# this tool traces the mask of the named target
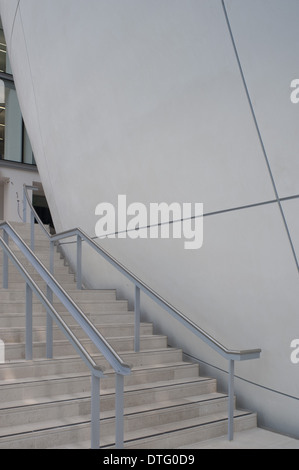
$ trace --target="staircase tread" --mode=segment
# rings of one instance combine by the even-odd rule
[[[141,442],[160,435],[163,436],[178,431],[183,431],[200,426],[214,424],[224,421],[224,422],[228,421],[227,412],[218,412],[220,413],[211,414],[207,416],[200,417],[167,424],[162,424],[148,428],[126,433],[124,437],[125,441],[125,447],[129,447],[133,445],[133,441]],[[234,410],[234,418],[236,419],[249,416],[253,416],[256,414],[249,411],[244,410]],[[105,440],[109,446],[109,437],[104,436],[102,440],[102,447],[105,447]],[[114,442],[114,436],[110,441]]]
[[[105,338],[109,343],[109,340],[120,340],[125,339],[130,340],[134,339],[134,335],[128,335],[124,336],[106,336]],[[147,339],[151,337],[151,338],[156,339],[166,338],[166,335],[160,334],[140,334],[140,339],[144,338]],[[53,342],[55,348],[55,344],[60,345],[65,343],[66,344],[70,344],[70,342],[66,339],[54,339]],[[11,346],[24,346],[25,342],[21,341],[23,342],[7,342],[6,345],[7,347]],[[46,344],[46,341],[42,341],[38,340],[37,341],[33,341],[33,345],[42,345]],[[85,343],[92,342],[92,340],[88,338],[84,338],[80,339],[80,343]]]
[[[198,367],[198,364],[190,362],[184,361],[173,361],[175,362],[156,363],[136,366],[132,366],[132,372],[140,372],[161,369],[165,369],[181,367]],[[49,365],[49,362],[60,363],[60,358],[56,359],[42,359],[39,361],[28,361],[24,360],[19,362],[2,364],[0,366],[0,373],[2,368],[5,364],[10,370],[14,367],[31,367],[37,365]],[[75,357],[68,357],[63,359],[64,361],[72,363],[73,361],[77,361],[82,362],[81,358]],[[113,369],[107,368],[104,373],[109,373],[113,372]],[[0,379],[0,383],[5,380],[7,379]],[[18,377],[11,379],[6,380],[14,380]]]
[[[201,416],[194,418],[183,420],[179,422],[170,422],[165,424],[161,423],[144,429],[139,429],[135,431],[126,431],[124,437],[126,445],[130,445],[130,441],[141,441],[156,436],[177,431],[224,421],[228,420],[227,412],[218,412],[216,413],[212,413],[206,416]],[[87,415],[80,417],[70,417],[61,419],[49,420],[38,423],[31,423],[27,425],[14,426],[10,429],[3,429],[2,435],[0,435],[0,439],[11,438],[12,436],[21,437],[20,435],[26,436],[26,434],[30,434],[46,432],[56,432],[58,428],[67,430],[71,425],[79,427],[83,426],[90,427],[90,417]],[[246,410],[234,410],[234,418],[238,418],[255,415],[256,414]],[[102,447],[114,445],[114,436],[103,436],[102,440]]]
[[[151,321],[142,322],[141,351],[135,354],[132,344],[135,336],[113,328],[134,328],[134,311],[129,311],[129,300],[117,298],[117,289],[88,289],[76,290],[75,273],[56,250],[54,257],[54,274],[65,290],[100,330],[105,327],[104,336],[116,350],[127,349],[119,353],[126,363],[132,362],[132,374],[124,379],[125,398],[125,426],[131,431],[125,431],[125,447],[148,445],[169,446],[168,435],[177,443],[196,434],[211,428],[218,432],[226,427],[228,394],[217,392],[217,379],[199,375],[199,364],[183,359],[181,348],[167,346],[166,334],[153,334],[146,326],[153,326]],[[0,365],[0,391],[1,395],[0,410],[0,447],[18,446],[18,439],[24,447],[73,448],[90,448],[90,421],[90,371],[73,349],[63,347],[70,344],[64,337],[54,340],[54,353],[56,344],[59,349],[53,359],[39,358],[29,361],[22,359],[26,344],[20,340],[25,338],[25,281],[20,281],[15,268],[10,271],[8,290],[0,287],[0,337],[6,338],[5,346],[7,350],[6,362]],[[101,447],[113,448],[115,436],[115,386],[114,371],[98,350],[93,354],[94,362],[104,364],[107,380],[101,378],[101,419],[105,432],[101,434]],[[34,295],[33,331],[37,340],[33,344],[37,356],[41,355],[46,344],[44,338],[46,314],[45,309]],[[47,237],[36,227],[36,254],[45,265],[49,265],[49,245]],[[235,409],[235,419],[245,417],[245,426],[254,426],[254,421],[255,413]],[[65,307],[59,311],[76,335],[80,326],[76,324]],[[30,226],[20,223],[14,225],[29,246]],[[21,262],[28,262],[15,243],[11,244]],[[39,284],[44,292],[46,284],[37,273]],[[91,343],[88,337],[80,340],[84,346]],[[62,306],[61,302],[54,296],[54,307]],[[54,325],[55,337],[60,338],[56,333],[58,327]],[[0,268],[4,259],[0,257]]]
[[[124,407],[124,416],[130,416],[142,413],[152,413],[170,408],[199,405],[207,402],[211,402],[219,400],[227,399],[227,395],[219,392],[212,392],[210,393],[160,401],[157,403],[144,404]],[[54,400],[48,397],[33,402],[21,404],[0,409],[0,413],[21,413],[23,408],[33,412],[41,407],[53,406],[58,404],[79,402],[85,401],[90,402],[90,395],[82,394],[67,395],[60,395]],[[101,419],[107,419],[115,416],[115,409],[110,410],[101,410]]]
[[[124,325],[117,325],[114,323],[99,323],[95,321],[95,322],[92,323],[98,328],[109,328],[113,327],[117,328],[126,327],[134,327],[134,323],[129,322]],[[24,326],[14,326],[9,328],[9,332],[21,332],[26,331],[26,327]],[[33,331],[45,331],[46,329],[46,325],[37,325],[33,326]],[[140,322],[140,326],[143,327],[150,327],[151,325],[150,323],[142,322]],[[68,326],[71,328],[77,329],[78,328],[82,328],[77,324],[69,324]],[[1,332],[5,332],[8,328],[0,326],[0,338],[1,336]],[[53,324],[53,331],[54,329],[58,331],[60,330],[59,326]],[[148,334],[145,336],[158,336],[156,335]]]
[[[35,361],[28,361],[24,359],[18,358],[20,359],[6,360],[5,364],[0,364],[0,368],[7,365],[10,366],[24,364],[24,365],[28,364],[41,363],[45,363],[49,361],[49,360],[54,361],[65,361],[80,360],[80,357],[77,355],[68,354],[70,355],[62,355],[58,357],[54,357],[53,359],[39,358],[33,360]],[[144,349],[137,353],[133,350],[127,351],[123,351],[121,356],[127,355],[131,356],[132,355],[136,356],[146,354],[159,354],[177,352],[183,351],[179,348],[173,347],[163,347],[161,348]],[[95,360],[101,356],[95,353],[93,356]]]
[[[78,378],[79,379],[85,378],[89,379],[91,375],[90,372],[83,372],[79,373],[74,373],[60,374],[48,376],[31,377],[30,379],[26,378],[14,380],[8,380],[0,381],[0,387],[6,387],[13,386],[17,384],[24,384],[22,385],[37,383],[41,382],[58,381],[69,380]],[[209,377],[193,376],[194,377],[180,378],[167,380],[154,382],[147,382],[143,384],[125,385],[125,390],[142,390],[150,388],[150,389],[162,387],[173,386],[178,386],[193,383],[200,383],[206,381],[214,381],[215,379]],[[101,393],[114,393],[114,388],[108,389],[109,388],[101,390]],[[0,407],[3,405],[0,403]]]

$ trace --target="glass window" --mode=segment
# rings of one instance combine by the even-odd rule
[[[2,26],[1,19],[0,21],[0,72],[3,72],[12,73],[8,70],[10,70],[10,66],[7,67],[7,52],[6,43]]]
[[[22,150],[23,128],[22,117],[16,92],[14,88],[13,83],[0,80],[0,112],[1,120],[0,118],[1,146],[1,159],[17,162],[22,162]]]
[[[36,165],[34,158],[28,135],[25,128],[22,117],[17,95],[14,84],[9,60],[6,48],[6,44],[2,24],[0,18],[0,160],[30,164]]]

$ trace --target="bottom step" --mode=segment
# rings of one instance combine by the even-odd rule
[[[132,432],[125,432],[124,449],[176,449],[182,446],[186,446],[209,439],[226,435],[228,426],[228,422],[227,413],[221,412],[207,417],[200,417],[183,421],[179,423],[170,423]],[[38,449],[90,449],[90,420],[72,425],[68,425],[50,429],[45,429],[1,439],[1,443],[0,448],[13,449]],[[234,429],[236,432],[256,427],[256,414],[245,411],[235,410],[234,419]],[[103,449],[113,449],[115,446],[114,436],[102,436],[100,446]]]
[[[145,437],[136,437],[131,440],[126,439],[125,448],[132,449],[176,449],[184,445],[185,446],[209,439],[226,435],[228,431],[228,420],[226,412],[209,416],[208,422],[202,418],[180,422],[180,429],[168,429],[168,425],[159,429],[155,428],[152,435]],[[236,432],[256,427],[257,423],[257,417],[255,413],[236,410],[234,418],[234,431]]]

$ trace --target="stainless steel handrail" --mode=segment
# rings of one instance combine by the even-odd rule
[[[78,306],[43,264],[21,238],[14,229],[8,222],[0,224],[0,229],[6,229],[5,230],[38,273],[52,291],[59,299],[68,310],[81,327],[98,348],[105,357],[109,357],[109,361],[115,372],[126,375],[130,373],[130,367],[124,363],[117,353],[95,327],[82,310]]]
[[[25,355],[27,360],[32,360],[32,292],[34,292],[45,307],[47,312],[47,358],[53,358],[52,344],[53,340],[52,331],[52,322],[49,317],[55,320],[58,325],[90,369],[92,374],[91,415],[91,448],[98,448],[100,436],[99,431],[99,404],[100,388],[99,379],[104,376],[103,372],[60,316],[52,304],[54,294],[66,308],[116,372],[116,404],[118,411],[116,418],[116,447],[123,448],[123,376],[131,373],[131,369],[119,356],[89,320],[84,313],[76,304],[48,270],[27,245],[8,222],[2,222],[0,226],[4,234],[0,241],[4,253],[3,260],[3,287],[8,289],[8,259],[9,257],[25,279],[26,283],[26,338]],[[37,285],[28,272],[9,247],[9,239],[10,237],[32,266],[47,284],[47,298]]]
[[[96,373],[100,377],[104,377],[103,369],[99,366],[96,363],[68,326],[61,317],[34,280],[9,247],[7,243],[0,237],[0,243],[2,247],[8,255],[10,259],[17,268],[24,278],[26,282],[39,299],[46,309],[50,311],[54,319],[58,324],[58,325],[65,335],[73,345],[92,373]],[[26,360],[32,359],[32,344],[26,344]],[[0,224],[0,229],[4,228],[6,224]]]
[[[72,229],[52,235],[46,230],[41,220],[37,214],[32,204],[28,195],[27,189],[39,189],[37,188],[25,186],[25,193],[27,201],[34,216],[38,223],[42,226],[46,233],[49,240],[53,242],[56,242],[62,239],[78,236],[85,241],[119,271],[132,282],[136,285],[150,297],[175,316],[180,318],[187,328],[199,335],[208,342],[211,347],[216,350],[227,359],[233,358],[237,360],[247,359],[249,355],[255,356],[261,352],[261,349],[239,350],[234,350],[227,348],[189,319],[181,312],[164,299],[130,271],[103,248],[99,246],[96,242],[79,228]]]
[[[52,235],[47,232],[47,236],[51,244],[66,238],[77,236],[77,288],[82,289],[82,239],[114,267],[133,283],[135,287],[135,351],[139,351],[140,343],[139,333],[140,317],[140,292],[142,291],[169,313],[178,321],[222,356],[229,361],[229,407],[228,434],[229,440],[233,440],[233,410],[234,388],[234,362],[259,358],[261,352],[260,348],[241,350],[233,350],[226,347],[202,329],[143,282],[112,256],[79,228],[76,228]],[[24,186],[24,205],[25,207],[27,201],[31,210],[31,243],[34,247],[34,218],[45,229],[30,200],[28,193],[29,189],[33,190],[38,188]],[[24,207],[24,223],[26,221],[26,211]]]

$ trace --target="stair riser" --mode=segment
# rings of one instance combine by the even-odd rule
[[[54,273],[57,273],[74,274],[69,272],[69,268],[63,264],[59,258],[55,258],[57,259],[57,264],[55,260],[54,267]],[[19,258],[23,266],[31,273],[34,273],[35,271],[30,262],[25,258],[20,259],[21,258]],[[15,275],[19,273],[19,269],[13,264],[9,264],[9,272],[10,276],[11,274]],[[3,264],[1,260],[0,265],[0,272],[2,276],[3,270]],[[40,262],[45,265],[44,260],[49,261],[45,258]]]
[[[8,363],[1,365],[0,370],[0,380],[18,379],[51,375],[70,373],[74,371],[86,371],[86,367],[81,358],[76,358],[64,359],[59,359],[36,361],[28,361],[17,363],[8,364]],[[135,353],[122,353],[122,359],[133,367],[144,367],[156,364],[157,366],[162,365],[176,363],[182,361],[182,352],[178,349],[163,349],[165,350],[154,351],[150,351]],[[94,356],[96,363],[104,368],[104,370],[110,369],[110,367],[106,360],[101,356]]]
[[[94,314],[86,314],[87,318],[89,318],[93,323],[105,325],[105,324],[130,323],[132,324],[134,321],[134,313],[129,313],[125,312],[114,312]],[[8,315],[0,314],[0,328],[20,328],[24,327],[25,323],[25,313],[15,314],[12,313]],[[46,312],[41,313],[33,313],[33,325],[36,327],[45,326],[46,324]],[[71,315],[67,314],[61,313],[60,316],[63,320],[69,323],[73,322]]]
[[[140,337],[140,348],[145,350],[150,349],[164,348],[167,347],[167,341],[166,337],[153,337]],[[7,361],[17,360],[25,358],[25,345],[21,344],[9,344],[11,343],[5,345],[5,357]],[[107,338],[109,343],[116,351],[120,353],[123,351],[129,351],[134,349],[134,338]],[[67,342],[64,341],[60,342],[54,342],[53,351],[54,357],[74,355],[75,351],[72,345]],[[33,358],[45,358],[45,343],[33,343]],[[82,343],[86,350],[91,354],[99,354],[97,348],[89,341],[82,340]]]
[[[134,336],[134,325],[123,325],[119,326],[115,325],[106,325],[108,326],[97,325],[97,328],[102,335],[106,337],[113,337]],[[0,338],[5,344],[10,343],[24,343],[26,336],[25,328],[15,329],[0,329]],[[33,341],[38,342],[46,342],[46,329],[42,328],[38,329],[34,327],[33,334]],[[151,335],[153,331],[152,325],[148,324],[140,324],[140,335]],[[71,326],[72,332],[80,339],[87,338],[87,336],[80,327],[75,326]],[[64,340],[65,337],[62,331],[55,327],[53,330],[53,336],[54,340]]]
[[[116,300],[116,291],[94,291],[96,292],[88,291],[81,291],[77,292],[75,291],[70,293],[70,297],[76,302],[78,302],[78,304],[86,302],[103,302],[112,301]],[[4,289],[6,290],[0,288],[0,301],[5,303],[14,302],[12,301],[23,302],[24,300],[24,285],[23,288],[19,291]],[[34,295],[33,300],[34,303],[40,303],[38,299]]]
[[[172,380],[193,379],[198,377],[198,365],[186,363],[180,366],[176,365],[166,364],[164,367],[156,368],[155,367],[138,371],[133,370],[131,374],[124,377],[125,385],[128,386],[134,386],[149,383],[153,384],[157,382],[168,380]],[[107,369],[105,373],[105,378],[101,379],[101,389],[113,389],[115,386],[115,378],[114,373]],[[44,374],[44,378],[64,373],[65,374],[72,374],[75,367],[61,370],[57,363],[57,368],[54,370],[41,370]],[[76,373],[89,376],[89,370],[82,360],[76,364]],[[40,375],[36,374],[37,375],[31,377],[34,382],[34,377],[39,379]],[[26,376],[22,377],[20,373],[19,381],[23,378],[27,381]],[[7,375],[5,379],[9,379],[9,375]]]
[[[74,282],[74,275],[68,273],[62,272],[64,273],[58,272],[55,276],[58,282],[61,283],[68,283],[70,284]],[[25,279],[24,278],[20,273],[17,273],[9,272],[8,281],[8,286],[9,286],[13,283],[23,283],[21,282]],[[33,274],[29,272],[29,273],[31,277],[38,285],[43,282],[39,274]],[[2,286],[2,282],[3,276],[1,270],[0,272],[0,283]]]
[[[206,416],[213,413],[223,412],[227,412],[228,408],[228,401],[227,397],[222,399],[216,400],[210,403],[203,404],[199,403],[182,405],[177,407],[175,406],[170,408],[160,409],[156,411],[142,413],[138,413],[127,416],[125,416],[124,425],[124,432],[132,432],[141,430],[145,428],[152,428],[161,425],[178,422],[179,423],[185,420],[194,419],[194,418]],[[115,431],[115,423],[114,419],[109,419],[107,423],[103,420],[103,424],[102,431],[104,436],[112,436]]]
[[[142,439],[138,442],[131,442],[124,448],[135,449],[175,449],[180,447],[189,445],[194,443],[216,438],[222,436],[226,436],[228,432],[228,425],[227,420],[219,422],[197,426],[193,428],[174,432],[169,435],[160,435],[156,437],[146,439]],[[241,418],[235,418],[234,423],[234,431],[238,432],[256,427],[256,416],[252,414]]]
[[[90,394],[90,375],[67,379],[47,380],[39,381],[35,383],[22,383],[21,386],[9,385],[0,386],[0,403],[5,403],[7,408],[9,402],[12,407],[14,402],[20,402],[25,400],[26,404],[34,403],[35,399],[46,397],[48,401],[60,395],[79,394],[83,394],[87,398]],[[214,393],[216,390],[216,383],[211,379],[203,381],[188,382],[182,386],[181,385],[158,387],[128,391],[125,392],[124,402],[126,407],[135,406],[137,402],[139,406],[173,399],[180,399],[183,397],[187,397],[191,394],[195,396],[208,393]],[[111,383],[105,384],[105,379],[101,379],[101,389],[102,393],[101,400],[101,409],[104,411],[115,409],[115,396],[114,392],[115,388],[109,393],[110,389],[105,388]]]
[[[9,282],[9,289],[11,289],[17,291],[24,290],[26,281],[25,282],[25,278],[23,282]],[[76,286],[75,282],[68,283],[64,282],[61,282],[62,286],[67,292],[69,291],[73,291],[76,287]],[[47,292],[47,284],[43,281],[42,281],[35,282],[41,290],[45,293]],[[1,285],[2,287],[2,283],[0,283]]]
[[[89,448],[90,432],[90,422],[70,428],[59,429],[52,431],[43,431],[29,435],[21,435],[12,440],[8,438],[0,440],[0,448],[7,449],[42,449],[60,447],[71,443],[82,442],[86,443],[86,448]],[[132,442],[125,444],[125,449],[174,449],[186,445],[208,439],[210,439],[225,435],[227,432],[227,421],[223,421],[199,426],[193,428],[189,430],[184,429],[174,432],[169,435],[160,435],[153,438],[143,439],[136,443]],[[256,417],[253,415],[235,419],[234,426],[235,432],[250,429],[256,426]],[[100,435],[100,442],[103,447],[112,442],[105,437],[104,429]]]
[[[94,304],[89,302],[85,303],[81,302],[79,308],[85,313],[98,313],[103,312],[128,311],[128,303],[125,301],[105,301]],[[26,302],[0,302],[0,314],[7,314],[11,313],[15,314],[20,313],[25,313],[26,307]],[[60,303],[54,302],[53,306],[59,313],[63,312],[67,313],[67,309]],[[33,312],[38,312],[45,311],[44,306],[43,308],[39,302],[33,302]]]
[[[40,250],[37,246],[37,250],[35,250],[35,253],[43,264],[49,264],[50,257],[49,248],[49,247],[43,250],[44,249]],[[19,251],[21,250],[11,243],[10,247],[12,250],[16,255],[19,260],[29,265],[27,258],[21,251]],[[62,266],[66,266],[63,257],[56,251],[54,251],[54,262]],[[0,247],[0,265],[2,268],[3,262],[3,251]],[[13,268],[14,265],[10,259],[9,262],[9,266]]]
[[[38,429],[41,423],[63,418],[66,419],[75,417],[77,422],[90,420],[91,406],[90,399],[80,399],[56,403],[48,403],[41,406],[32,406],[15,409],[0,411],[1,430],[0,437],[5,435],[12,430],[5,429],[13,426],[26,426],[32,430],[34,422],[34,429]],[[219,398],[207,403],[196,403],[182,404],[168,408],[160,408],[155,411],[130,414],[124,416],[124,428],[125,432],[130,432],[139,430],[145,427],[152,427],[170,423],[179,422],[189,419],[193,419],[200,416],[206,416],[211,413],[226,412],[228,408],[228,402],[227,398]],[[101,430],[104,435],[113,435],[115,427],[114,412],[111,412],[111,418],[102,419],[101,426]]]
[[[47,253],[49,253],[50,242],[45,239],[41,237],[34,237],[34,250],[32,250],[36,253],[42,252]],[[20,236],[25,243],[30,249],[31,247],[31,237],[25,235],[25,236],[20,234]],[[12,240],[10,237],[9,241],[9,245],[13,250],[13,251],[17,253],[21,252],[20,250]]]
[[[89,302],[115,301],[116,301],[116,291],[113,290],[109,291],[102,290],[97,291],[89,290],[77,290],[79,291],[74,291],[70,293],[71,298],[76,302],[80,303]]]

